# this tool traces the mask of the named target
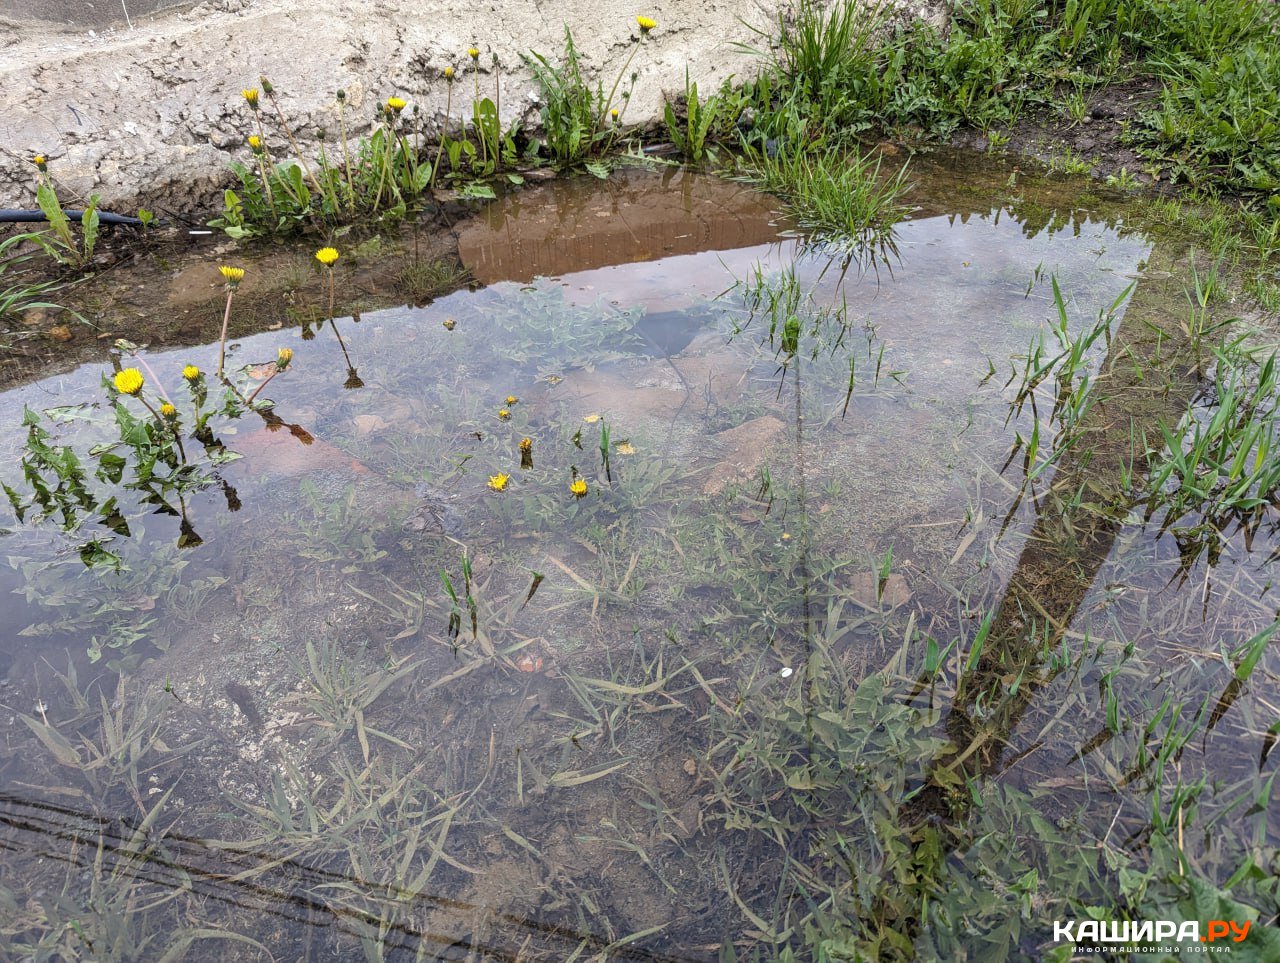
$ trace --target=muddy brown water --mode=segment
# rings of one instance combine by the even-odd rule
[[[513,193],[458,227],[458,250],[479,283],[421,305],[367,310],[329,322],[308,247],[245,260],[251,275],[295,276],[287,315],[234,342],[233,372],[293,350],[292,366],[263,389],[274,410],[212,422],[233,460],[208,467],[210,483],[161,509],[99,479],[94,493],[118,496],[130,531],[8,520],[2,569],[0,947],[20,958],[41,944],[96,958],[293,959],[714,959],[802,942],[803,888],[820,878],[861,914],[894,902],[892,883],[850,862],[790,877],[824,827],[779,784],[751,791],[742,773],[770,773],[766,757],[818,751],[780,721],[798,704],[862,740],[842,768],[880,758],[885,706],[912,712],[912,753],[895,756],[885,812],[905,834],[927,821],[960,838],[994,812],[1015,812],[1010,839],[1061,831],[1069,844],[1141,866],[1158,795],[1203,777],[1222,790],[1182,827],[1183,845],[1220,885],[1240,854],[1203,834],[1210,820],[1272,848],[1280,839],[1269,797],[1277,662],[1269,648],[1248,685],[1231,690],[1229,652],[1273,622],[1276,519],[1195,556],[1138,511],[1098,519],[1074,492],[1113,493],[1120,448],[1109,429],[1128,412],[1153,421],[1190,395],[1183,373],[1166,372],[1156,393],[1122,373],[1158,330],[1176,331],[1189,255],[1173,241],[1138,231],[1134,214],[1065,183],[919,165],[915,212],[886,248],[844,261],[804,241],[771,202],[743,186],[679,170],[572,179]],[[1034,405],[1013,406],[1021,357],[1057,316],[1050,279],[1062,289],[1073,335],[1116,307],[1084,370],[1114,392],[1085,425],[1098,443],[1032,478],[1014,440],[1058,431],[1048,384]],[[100,363],[3,393],[5,483],[20,490],[24,407],[85,458],[114,431]],[[987,881],[974,844],[944,845],[939,881],[953,928],[933,917],[896,924],[921,958],[952,958],[1011,914],[963,894],[1006,890],[1018,880]],[[144,293],[175,310],[218,310],[208,260],[177,258],[152,271]],[[147,351],[148,383],[192,416],[182,366],[215,367],[216,344]],[[803,295],[798,351],[788,351],[751,285],[789,271]],[[1083,881],[1053,861],[1039,867],[1032,898],[1057,910],[1106,897],[1106,874]],[[1179,705],[1191,737],[1167,772],[1137,771],[1166,732],[1159,712]],[[364,266],[412,257],[391,239],[339,264],[343,304],[360,297]],[[1001,941],[1008,958],[1037,958],[1050,946],[1046,913]],[[979,811],[917,789],[967,779]],[[85,567],[81,548],[93,539],[120,564]],[[919,682],[931,638],[944,652],[933,683]],[[751,828],[766,810],[786,816],[787,835]],[[970,647],[988,624],[986,654]],[[879,678],[880,700],[858,701]]]

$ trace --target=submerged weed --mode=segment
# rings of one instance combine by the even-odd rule
[[[397,280],[398,287],[412,305],[425,305],[438,296],[451,292],[467,282],[470,276],[467,270],[451,259],[438,259],[430,261],[406,263],[399,273]]]
[[[1213,378],[1176,424],[1160,426],[1160,449],[1150,470],[1148,514],[1162,513],[1162,526],[1177,528],[1188,515],[1196,516],[1195,532],[1212,539],[1223,537],[1233,526],[1250,533],[1271,507],[1280,507],[1280,381],[1280,368],[1273,353],[1258,363],[1237,345],[1216,350]]]

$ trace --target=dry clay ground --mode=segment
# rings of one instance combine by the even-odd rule
[[[453,108],[455,118],[475,93],[466,48],[478,46],[481,96],[493,96],[495,54],[502,73],[503,121],[537,122],[535,91],[520,56],[534,49],[557,61],[568,23],[593,73],[609,86],[637,35],[636,14],[647,14],[659,22],[632,65],[640,74],[625,121],[639,124],[659,117],[663,97],[683,92],[685,66],[704,91],[734,73],[743,76],[756,66],[734,42],[760,42],[752,27],[774,33],[781,0],[643,0],[513,0],[485,3],[456,0],[398,3],[387,0],[330,0],[301,9],[291,0],[208,0],[195,6],[100,30],[0,17],[0,207],[34,207],[32,154],[47,154],[67,205],[97,191],[106,210],[139,206],[186,210],[214,207],[229,161],[249,159],[245,141],[252,123],[240,91],[268,77],[280,95],[285,113],[304,138],[318,127],[338,131],[335,91],[346,90],[353,134],[370,128],[378,102],[396,93],[439,121],[445,115],[447,84],[441,73],[450,64],[458,70]],[[11,1],[0,10],[21,14]]]

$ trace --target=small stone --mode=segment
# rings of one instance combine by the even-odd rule
[[[713,436],[712,443],[726,456],[712,467],[703,488],[704,494],[719,495],[729,484],[745,484],[754,479],[761,466],[765,463],[773,446],[785,431],[785,425],[779,419],[766,415],[744,423]]]
[[[687,838],[693,835],[699,828],[699,819],[702,808],[698,797],[692,797],[684,802],[674,820],[682,838]]]
[[[378,415],[374,414],[357,415],[353,419],[356,429],[357,435],[364,436],[381,431],[388,427],[386,421]]]
[[[64,325],[57,325],[49,329],[46,333],[49,338],[55,341],[62,342],[68,342],[72,340],[74,336],[69,326]]]
[[[873,611],[892,610],[910,601],[912,595],[905,577],[898,573],[890,573],[881,585],[879,572],[861,572],[852,576],[850,580],[849,594],[858,605]]]

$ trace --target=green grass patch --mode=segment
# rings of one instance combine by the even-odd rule
[[[895,173],[882,178],[880,159],[850,151],[831,150],[819,153],[793,148],[772,154],[765,152],[750,152],[743,165],[745,176],[763,189],[778,194],[788,201],[802,227],[812,230],[822,240],[841,246],[886,240],[895,224],[907,216],[912,209],[901,201],[909,188],[905,165]]]
[[[780,21],[777,52],[769,55],[765,75],[757,82],[758,138],[808,142],[820,135],[846,137],[872,129],[943,138],[963,124],[988,132],[1012,125],[1031,108],[1055,109],[1078,122],[1099,85],[1145,76],[1162,84],[1158,106],[1135,117],[1126,137],[1156,165],[1192,183],[1253,191],[1280,191],[1280,44],[1276,43],[1276,8],[1259,0],[1165,0],[973,0],[957,4],[944,31],[922,23],[905,24],[892,19],[881,4],[869,8],[844,0],[832,7],[804,0],[793,19]]]

